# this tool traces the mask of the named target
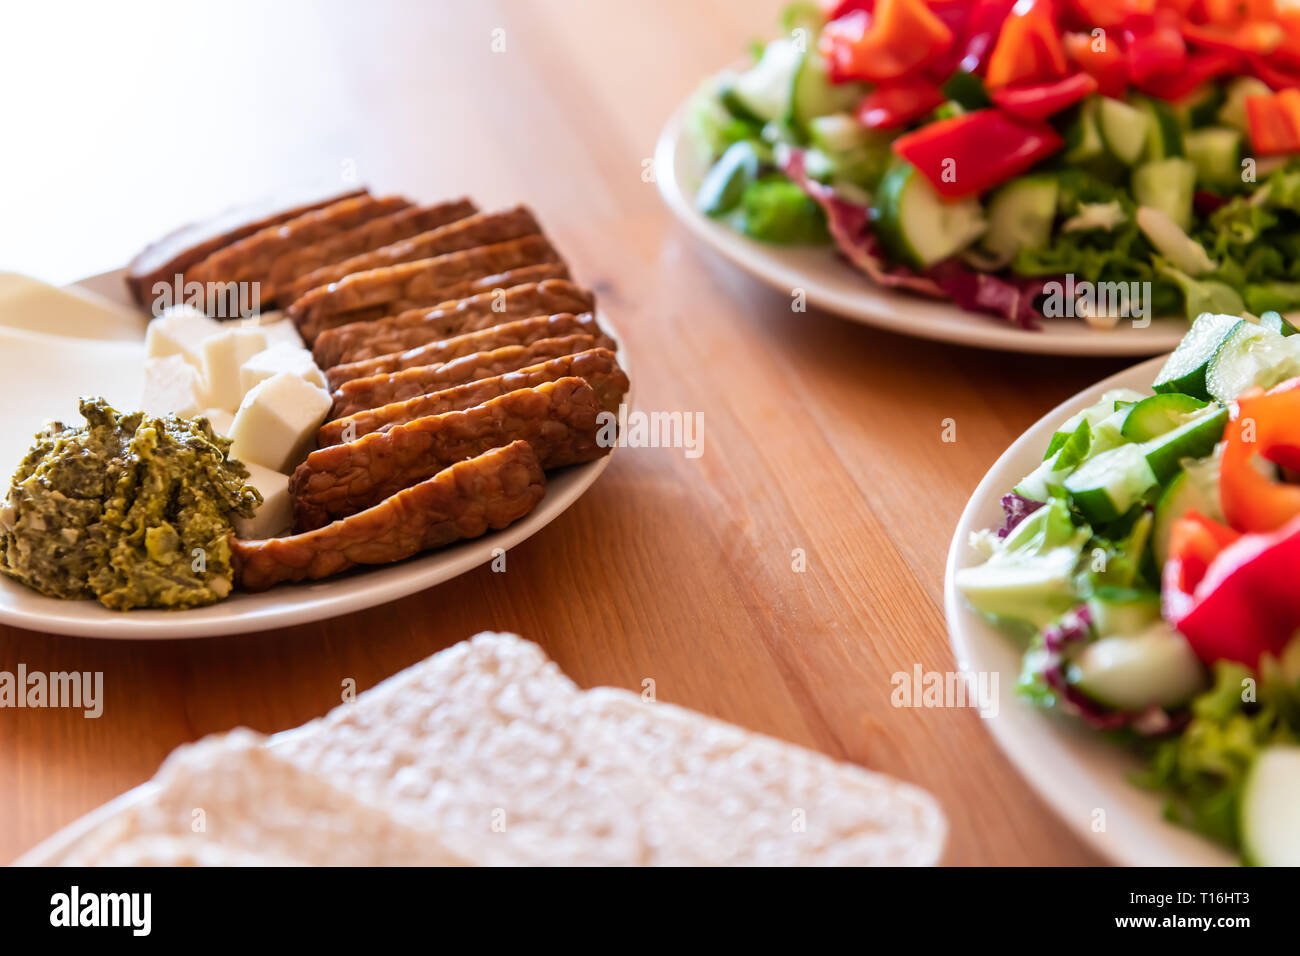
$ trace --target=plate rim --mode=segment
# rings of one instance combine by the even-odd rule
[[[785,262],[774,249],[740,235],[697,212],[691,199],[695,191],[687,188],[678,172],[678,162],[689,162],[683,155],[691,148],[685,128],[691,100],[690,96],[674,110],[661,131],[655,147],[653,167],[659,194],[676,218],[706,245],[739,268],[770,287],[788,292],[792,288],[804,289],[808,301],[819,308],[853,322],[913,337],[976,348],[1073,357],[1142,357],[1170,351],[1184,335],[1190,324],[1168,317],[1152,320],[1160,326],[1137,335],[1089,329],[1067,336],[1038,333],[998,324],[994,319],[962,310],[954,305],[879,286],[863,274],[861,291],[839,290]],[[941,308],[952,326],[937,326],[922,313]]]
[[[1123,750],[1082,727],[1053,717],[1017,698],[1007,686],[1015,681],[999,680],[1000,713],[1013,706],[1021,719],[1005,722],[995,717],[984,722],[994,741],[1046,805],[1087,845],[1112,862],[1127,866],[1176,865],[1235,865],[1236,859],[1224,848],[1162,818],[1160,795],[1140,789],[1124,779],[1118,765],[1129,763]],[[944,615],[950,643],[959,672],[980,671],[977,641],[998,641],[1014,651],[1013,642],[967,606],[954,584],[957,570],[970,565],[969,532],[989,525],[986,517],[994,495],[998,501],[1010,486],[1006,478],[1027,457],[1035,457],[1058,422],[1095,401],[1108,389],[1126,387],[1146,390],[1167,356],[1157,356],[1102,379],[1055,406],[1021,434],[1001,454],[982,477],[962,511],[949,546],[944,573]],[[1102,792],[1099,769],[1087,767],[1075,749],[1091,751],[1108,764],[1114,764],[1126,804],[1141,804],[1143,817],[1139,819],[1126,805],[1108,813],[1106,833],[1095,833],[1087,823],[1089,811],[1101,805],[1096,796]],[[1042,748],[1046,742],[1056,748],[1046,764]]]
[[[548,476],[547,494],[530,514],[506,528],[387,566],[359,569],[345,578],[285,585],[257,595],[242,595],[206,607],[179,611],[148,609],[114,612],[91,601],[67,601],[46,597],[7,579],[0,580],[0,588],[22,588],[21,597],[42,605],[32,610],[11,607],[0,593],[0,624],[44,634],[107,640],[177,640],[246,634],[313,623],[386,604],[447,582],[493,559],[496,548],[508,551],[539,532],[575,504],[601,476],[618,450],[617,446],[597,460],[562,469],[563,489],[558,498],[552,494],[553,482]],[[618,346],[619,361],[632,383],[623,401],[631,408],[634,400],[635,382],[624,339],[604,311],[598,308],[595,316]],[[259,598],[263,594],[288,594],[290,587],[303,594],[310,589],[325,589],[325,593],[268,603],[265,607],[240,611],[238,597]],[[78,279],[66,286],[98,292],[124,273],[125,267]],[[354,582],[386,575],[369,587]],[[327,590],[338,583],[346,585],[342,592]]]

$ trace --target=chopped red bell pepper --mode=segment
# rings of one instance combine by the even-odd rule
[[[830,62],[832,77],[837,80],[857,79],[875,82],[894,80],[905,76],[947,51],[953,41],[953,32],[920,0],[878,0],[872,16],[858,9],[827,24],[820,38],[821,50]]]
[[[1171,76],[1154,76],[1141,85],[1143,92],[1168,101],[1177,101],[1188,95],[1205,83],[1220,76],[1235,75],[1245,72],[1246,59],[1240,54],[1227,51],[1191,52],[1181,72]]]
[[[899,80],[877,86],[866,94],[856,110],[857,119],[866,127],[880,129],[893,129],[902,127],[932,111],[947,99],[938,84],[922,78]]]
[[[1030,120],[1043,120],[1065,109],[1099,89],[1099,85],[1096,79],[1084,71],[1058,81],[1042,84],[1008,86],[994,91],[991,95],[993,102],[1009,113]]]
[[[1282,154],[1300,151],[1300,124],[1288,109],[1282,98],[1284,92],[1276,94],[1246,97],[1246,108],[1251,140],[1256,152],[1262,155]]]
[[[1067,6],[1070,12],[1074,14],[1077,22],[1090,28],[1110,29],[1120,27],[1128,16],[1135,11],[1135,4],[1130,0],[1069,0]],[[1153,4],[1146,5],[1153,8]]]
[[[893,149],[896,154],[914,165],[945,198],[955,199],[980,193],[1023,172],[1063,146],[1062,137],[1048,124],[1021,120],[995,107],[977,111],[929,124],[894,141]]]
[[[1123,34],[1130,81],[1139,86],[1155,78],[1175,76],[1184,70],[1188,57],[1186,44],[1178,28],[1157,15],[1133,15],[1128,19]]]
[[[1300,87],[1300,65],[1292,69],[1286,69],[1263,57],[1251,55],[1247,57],[1251,73],[1262,81],[1275,91]]]
[[[1257,454],[1276,464],[1291,468],[1300,463],[1300,378],[1295,378],[1267,392],[1254,388],[1238,398],[1237,409],[1225,430],[1220,482],[1220,501],[1226,521],[1235,529],[1248,532],[1266,532],[1274,530],[1300,514],[1300,486],[1274,481],[1252,466],[1252,460]]]
[[[1300,589],[1294,586],[1295,567],[1300,566],[1300,517],[1269,534],[1251,534],[1236,538],[1226,529],[1191,510],[1184,518],[1174,522],[1171,530],[1170,555],[1162,574],[1163,616],[1185,636],[1194,652],[1206,663],[1227,659],[1256,667],[1262,653],[1280,654],[1300,626]]]
[[[1247,54],[1268,55],[1278,48],[1285,36],[1283,29],[1279,24],[1265,21],[1245,22],[1235,27],[1224,27],[1186,23],[1182,27],[1182,34],[1187,41],[1207,49]]]
[[[821,0],[820,5],[827,21],[838,19],[848,14],[860,10],[870,14],[874,9],[876,0]]]
[[[1004,23],[1016,0],[974,0],[971,12],[963,38],[960,63],[960,68],[969,73],[979,73],[992,51]]]
[[[988,62],[986,83],[992,89],[1013,84],[1048,81],[1064,76],[1068,71],[1068,65],[1056,18],[1052,0],[1017,0],[1003,25]]]
[[[1064,34],[1063,43],[1069,59],[1081,69],[1096,79],[1099,90],[1103,95],[1121,98],[1128,84],[1127,60],[1119,43],[1110,39],[1105,34],[1095,37],[1088,33],[1072,33]]]

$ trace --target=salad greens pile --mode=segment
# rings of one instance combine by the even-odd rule
[[[1153,395],[1115,389],[1057,426],[1040,463],[1004,496],[1005,526],[976,533],[971,542],[981,561],[956,573],[956,584],[972,607],[1022,642],[1023,656],[1018,691],[1036,705],[1086,723],[1139,753],[1147,765],[1135,781],[1167,795],[1167,816],[1237,850],[1251,863],[1300,863],[1300,662],[1300,592],[1293,580],[1300,565],[1300,486],[1290,480],[1300,461],[1300,334],[1277,312],[1259,322],[1230,314],[1202,314],[1152,382]]]
[[[1293,74],[1259,65],[1300,55],[1300,41],[1270,19],[1229,26],[1195,21],[1176,5],[1111,4],[1093,17],[1086,2],[982,0],[853,0],[825,5],[795,3],[782,15],[783,36],[756,47],[753,65],[710,78],[691,100],[688,131],[709,166],[697,195],[698,209],[752,238],[773,243],[833,243],[876,281],[952,300],[964,308],[998,315],[1031,329],[1044,316],[1073,315],[1105,328],[1124,317],[1215,312],[1256,315],[1300,309],[1300,89],[1300,58]],[[1070,276],[1073,282],[1142,284],[1141,316],[1127,302],[1096,312],[1088,304],[1062,313],[1044,303],[1044,286]],[[1182,51],[1158,58],[1153,49]]]

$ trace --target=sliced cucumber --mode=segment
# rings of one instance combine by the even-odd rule
[[[1208,185],[1230,187],[1241,182],[1242,170],[1240,164],[1242,134],[1237,130],[1226,127],[1208,127],[1187,132],[1184,137],[1187,157],[1195,167],[1197,181]]]
[[[1147,115],[1149,121],[1145,157],[1149,161],[1184,156],[1184,149],[1182,132],[1176,115],[1170,106],[1163,101],[1149,98],[1138,99],[1137,107]]]
[[[806,131],[810,122],[815,118],[844,112],[852,109],[862,100],[867,88],[859,83],[835,84],[831,82],[826,61],[817,50],[815,44],[801,54],[801,59],[794,73],[790,102],[789,124],[795,129]]]
[[[1225,98],[1225,91],[1219,83],[1207,82],[1198,87],[1189,94],[1171,105],[1172,110],[1185,131],[1197,129],[1214,123]]]
[[[1067,129],[1065,160],[1076,163],[1092,159],[1103,154],[1105,147],[1098,125],[1099,97],[1090,97],[1082,103],[1074,120]]]
[[[1141,711],[1153,706],[1171,708],[1185,703],[1206,685],[1204,669],[1185,638],[1162,621],[1158,621],[1135,635],[1116,635],[1102,638],[1086,646],[1073,662],[1067,678],[1090,697],[1105,705],[1124,711]]]
[[[985,248],[999,256],[1009,259],[1021,248],[1045,248],[1049,243],[1056,214],[1059,185],[1055,178],[1048,176],[1025,176],[1013,180],[996,191],[989,201],[987,213],[988,227],[981,241]]]
[[[1093,526],[1105,524],[1123,515],[1151,489],[1157,485],[1157,480],[1140,445],[1126,444],[1101,453],[1083,464],[1063,482],[1072,502]]]
[[[781,38],[768,43],[758,63],[735,78],[722,94],[723,103],[734,112],[740,110],[761,121],[785,120],[790,113],[795,74],[804,60],[803,53],[791,38]]]
[[[1137,634],[1161,619],[1161,600],[1159,592],[1107,586],[1097,589],[1087,602],[1093,627],[1099,637],[1106,637],[1119,634]]]
[[[1168,559],[1169,540],[1173,522],[1185,516],[1192,509],[1213,520],[1222,521],[1223,517],[1219,494],[1219,474],[1220,458],[1215,454],[1196,461],[1185,461],[1183,468],[1166,486],[1157,502],[1152,537],[1152,550],[1158,568],[1162,568]]]
[[[1300,373],[1295,351],[1280,334],[1256,324],[1244,321],[1232,329],[1216,350],[1206,370],[1206,390],[1210,396],[1224,403],[1231,401],[1253,386],[1268,388]]]
[[[697,194],[696,203],[699,210],[705,214],[714,217],[723,215],[735,209],[740,203],[747,186],[757,179],[760,159],[751,143],[742,141],[732,144],[706,175]]]
[[[863,126],[848,112],[838,112],[831,114],[818,116],[809,120],[807,126],[809,137],[813,145],[832,155],[845,153],[879,144],[881,140],[877,134]]]
[[[1121,388],[1106,391],[1098,402],[1074,414],[1062,424],[1053,435],[1048,448],[1044,455],[1044,460],[1051,457],[1078,428],[1083,421],[1087,421],[1094,431],[1101,423],[1123,407],[1134,405],[1142,401],[1146,396],[1131,389]],[[1104,434],[1108,431],[1104,426],[1101,430]]]
[[[1140,207],[1153,208],[1163,212],[1184,232],[1190,228],[1192,222],[1194,197],[1197,171],[1192,162],[1180,157],[1171,157],[1145,163],[1134,170],[1132,177],[1133,194]]]
[[[1164,393],[1149,397],[1135,405],[1125,420],[1122,430],[1123,437],[1132,442],[1144,442],[1177,428],[1206,406],[1206,402],[1189,395],[1177,393]]]
[[[1260,317],[1260,325],[1286,337],[1297,334],[1300,330],[1295,327],[1288,319],[1276,311],[1265,311]]]
[[[1175,428],[1143,443],[1139,446],[1158,482],[1163,484],[1177,474],[1184,459],[1198,459],[1210,454],[1221,439],[1229,417],[1229,409],[1216,404],[1207,407]]]
[[[1242,790],[1239,824],[1244,853],[1249,863],[1262,866],[1300,866],[1300,786],[1300,746],[1276,744],[1263,749],[1256,756]]]
[[[1146,151],[1150,134],[1151,119],[1147,113],[1122,101],[1107,97],[1101,97],[1098,108],[1098,125],[1103,142],[1112,154],[1127,165],[1135,165]]]
[[[1207,314],[1197,318],[1155,378],[1152,389],[1157,393],[1177,392],[1208,400],[1209,395],[1206,389],[1206,374],[1210,361],[1224,340],[1237,325],[1246,321],[1236,316]]]
[[[1217,266],[1200,243],[1190,237],[1167,211],[1144,205],[1139,208],[1135,217],[1138,227],[1164,257],[1177,269],[1191,277],[1203,275],[1214,270]],[[1162,162],[1185,162],[1178,160],[1168,160]]]
[[[1217,118],[1220,123],[1248,135],[1250,130],[1245,100],[1253,96],[1267,96],[1272,94],[1272,90],[1263,82],[1253,77],[1243,76],[1234,79],[1227,89],[1224,102],[1218,111]]]
[[[986,227],[979,202],[974,197],[947,203],[915,167],[901,162],[889,170],[881,180],[876,195],[876,227],[882,243],[894,256],[918,268],[926,268],[957,253],[968,246],[983,233]]]

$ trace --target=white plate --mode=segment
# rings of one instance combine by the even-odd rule
[[[985,721],[997,742],[1040,795],[1081,838],[1104,856],[1124,865],[1226,865],[1236,862],[1228,851],[1162,819],[1160,796],[1131,785],[1125,776],[1141,766],[1136,759],[1084,726],[1032,707],[1014,693],[1021,658],[1014,642],[970,608],[954,586],[956,571],[979,562],[968,543],[971,532],[1002,525],[1001,496],[1038,464],[1055,428],[1074,413],[1096,402],[1106,390],[1124,387],[1146,393],[1165,359],[1160,356],[1108,378],[1054,408],[1013,443],[981,481],[961,517],[950,547],[945,576],[945,612],[959,671],[998,674],[998,712]],[[1099,820],[1105,829],[1093,829]]]
[[[756,242],[696,211],[695,194],[707,169],[685,130],[686,104],[669,120],[656,146],[654,169],[660,192],[677,217],[707,244],[756,278],[787,293],[796,288],[804,289],[808,302],[854,321],[913,336],[959,344],[1022,352],[1073,355],[1143,356],[1173,350],[1189,327],[1183,318],[1155,318],[1145,329],[1123,324],[1110,331],[1095,330],[1079,319],[1044,320],[1043,331],[1025,331],[995,318],[965,311],[951,304],[880,287],[827,247],[789,247]]]
[[[50,633],[114,639],[193,638],[287,627],[345,614],[391,601],[440,584],[492,559],[495,549],[508,550],[535,534],[572,505],[606,468],[614,451],[596,461],[548,473],[545,497],[532,513],[506,529],[389,566],[356,570],[342,577],[312,583],[283,585],[259,594],[240,593],[208,607],[179,611],[152,610],[112,611],[92,601],[68,601],[46,597],[6,577],[0,577],[0,623]],[[10,376],[0,382],[0,402],[9,412],[0,419],[0,439],[6,431],[18,431],[26,442],[42,424],[22,414],[23,381]],[[120,273],[110,273],[77,283],[123,302],[127,301]],[[607,316],[599,314],[601,324],[617,342],[618,336]],[[79,383],[73,380],[66,383],[70,395],[78,395]],[[620,343],[620,364],[631,373]],[[85,343],[78,339],[62,339],[70,343]]]

